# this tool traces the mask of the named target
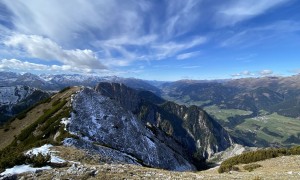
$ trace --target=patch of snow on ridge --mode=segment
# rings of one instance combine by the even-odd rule
[[[20,174],[26,172],[35,172],[41,170],[48,170],[52,168],[50,166],[46,166],[38,168],[34,168],[29,166],[30,165],[18,165],[16,166],[15,166],[11,168],[6,169],[2,174],[1,172],[1,176],[3,176],[11,174],[11,175],[14,174]]]
[[[42,153],[40,154],[47,156],[45,155],[50,154],[51,158],[50,162],[53,163],[62,163],[66,162],[65,160],[58,157],[53,154],[54,152],[55,151],[50,151],[49,147],[53,147],[54,146],[50,144],[46,144],[42,146],[37,148],[34,148],[26,152],[25,155],[29,155],[28,156],[32,155],[36,155],[40,153]]]
[[[67,127],[71,120],[71,118],[62,118],[61,123],[62,124],[64,124],[65,125],[64,130],[67,131]]]
[[[32,155],[30,154],[34,155],[38,155],[36,154],[40,153],[43,155],[46,155],[50,153],[50,152],[49,148],[54,146],[50,144],[46,144],[42,146],[37,148],[34,148],[26,152],[25,155]]]

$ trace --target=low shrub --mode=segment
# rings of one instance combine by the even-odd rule
[[[248,171],[250,172],[254,170],[255,169],[260,168],[258,167],[263,167],[259,164],[246,164],[248,165],[244,165],[243,168]]]
[[[24,110],[18,114],[17,113],[16,118],[20,120],[24,119],[27,115],[27,113],[33,109],[34,108],[41,104],[48,103],[51,101],[51,97],[47,97],[49,98],[44,99],[30,107]]]
[[[48,165],[51,159],[51,156],[49,154],[45,155],[41,154],[43,153],[39,153],[36,155],[28,155],[26,158],[26,163],[28,164],[32,164],[33,167],[42,167]]]
[[[72,88],[69,86],[67,87],[66,87],[60,90],[59,93],[62,93]]]
[[[6,132],[10,130],[10,127],[5,127],[4,130],[4,132]]]
[[[10,168],[16,165],[20,165],[25,164],[26,160],[26,156],[24,154],[17,151],[15,152],[9,152],[11,153],[4,155],[6,156],[2,155],[0,157],[0,171],[6,170],[4,169],[6,168]]]
[[[286,155],[300,155],[300,146],[296,147],[293,147],[289,149],[285,148],[277,148],[264,149],[251,152],[247,152],[240,155],[235,156],[226,160],[222,162],[218,170],[219,173],[227,172],[231,171],[234,165],[241,164],[246,164],[255,162],[268,159]]]
[[[43,124],[45,122],[59,110],[65,105],[67,101],[65,100],[64,100],[58,104],[45,112],[38,120],[23,130],[22,129],[21,134],[17,136],[17,138],[18,140],[23,141],[33,133],[36,128],[39,124]]]
[[[48,165],[52,165],[47,161],[51,160],[49,156],[43,156],[40,154],[33,156],[27,157],[22,153],[34,147],[39,147],[45,144],[50,144],[59,145],[65,137],[72,137],[74,136],[63,130],[65,126],[60,124],[61,119],[65,117],[69,117],[71,109],[63,106],[68,102],[65,100],[60,100],[59,102],[54,104],[51,109],[47,109],[42,116],[41,116],[33,123],[26,128],[22,130],[20,134],[16,136],[12,143],[0,151],[0,171],[18,165],[29,163],[36,167],[41,166]],[[58,136],[59,141],[54,141],[53,138],[57,131],[61,132],[59,138]],[[32,133],[36,131],[38,133]]]
[[[24,119],[27,115],[27,112],[29,111],[24,111],[26,112],[22,112],[15,117],[20,120]]]
[[[59,99],[53,102],[52,105],[53,106],[55,106],[60,103],[61,99],[59,97]]]

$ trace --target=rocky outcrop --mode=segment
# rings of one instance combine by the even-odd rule
[[[149,124],[153,127],[159,128],[178,142],[195,158],[199,160],[209,158],[215,153],[224,150],[232,145],[233,141],[227,131],[204,111],[200,108],[195,106],[188,107],[171,102],[167,102],[158,97],[154,94],[150,92],[146,93],[142,91],[137,91],[122,84],[110,83],[100,83],[96,86],[95,90],[99,92],[103,95],[111,98],[120,103],[120,105],[135,114],[142,121]]]
[[[188,107],[181,105],[176,104],[172,102],[168,102],[162,106],[164,110],[175,116],[178,122],[174,123],[174,120],[167,116],[163,114],[158,114],[158,121],[162,121],[162,120],[170,122],[173,133],[172,134],[178,139],[190,136],[190,138],[184,138],[185,141],[189,140],[192,141],[188,143],[191,149],[191,144],[195,146],[196,149],[193,153],[197,156],[204,157],[205,159],[211,157],[214,153],[218,152],[223,151],[232,145],[233,141],[227,131],[218,123],[212,118],[203,110],[195,106]],[[187,134],[184,134],[185,136],[182,137],[183,134],[179,133],[177,133],[175,127],[179,122],[181,125],[182,129],[186,130]]]
[[[133,114],[125,108],[120,105],[120,103],[91,89],[85,88],[75,96],[73,103],[73,112],[69,126],[69,131],[73,134],[75,134],[80,137],[79,140],[73,139],[69,139],[65,140],[65,144],[74,146],[78,148],[87,149],[97,153],[104,157],[111,159],[112,162],[122,162],[146,166],[180,171],[191,170],[195,170],[194,166],[185,154],[185,150],[174,140],[159,132],[160,136],[156,136],[154,132],[161,131],[154,128],[152,130],[149,128]],[[127,104],[129,108],[132,108],[135,102]],[[133,95],[128,92],[124,91],[125,95],[127,93]]]

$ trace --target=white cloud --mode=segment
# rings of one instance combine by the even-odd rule
[[[260,1],[254,0],[234,0],[229,3],[224,4],[220,7],[219,8],[218,13],[217,13],[215,18],[219,25],[221,26],[234,25],[239,22],[249,19],[264,13],[270,9],[289,1],[290,0],[258,0]]]
[[[33,63],[26,61],[22,61],[15,59],[3,59],[1,60],[0,61],[0,70],[12,70],[25,71],[23,70],[30,71],[39,71],[43,72],[48,71],[48,72],[52,71],[57,72],[63,72],[61,71],[68,72],[87,73],[93,72],[92,71],[92,69],[86,68],[80,68],[68,65],[60,65],[62,66],[56,65],[48,65]]]
[[[250,77],[268,76],[272,75],[275,73],[271,70],[267,69],[263,70],[254,72],[256,73],[246,70],[235,74],[231,74],[231,76],[235,78]]]
[[[236,78],[240,77],[244,77],[255,76],[255,74],[250,71],[246,70],[235,74],[233,74],[231,76]]]
[[[194,25],[195,21],[196,22],[200,15],[200,11],[196,8],[197,6],[200,2],[196,0],[184,0],[186,1],[178,0],[173,0],[172,2],[168,3],[166,9],[167,17],[168,17],[163,27],[165,37],[169,37],[176,36],[183,34],[190,30]]]
[[[246,70],[240,73],[243,75],[246,75],[249,76],[254,74],[249,71]]]
[[[191,41],[179,43],[174,42],[170,42],[157,45],[154,45],[153,48],[157,53],[156,52],[157,59],[162,59],[175,55],[175,54],[188,49],[205,43],[208,39],[205,37],[197,36],[199,37],[194,37]]]
[[[193,51],[195,52],[183,53],[176,56],[178,57],[175,57],[179,60],[182,60],[191,58],[196,56],[200,54],[200,51]]]
[[[241,77],[242,75],[239,73],[235,73],[237,74],[231,74],[232,77],[237,78]]]
[[[240,48],[250,47],[264,42],[269,39],[273,39],[280,38],[280,37],[287,38],[292,35],[298,33],[300,30],[300,23],[295,21],[290,20],[288,21],[278,21],[274,23],[263,25],[265,26],[251,27],[246,29],[238,32],[232,33],[227,39],[223,40],[220,44],[221,47],[226,47],[237,46]]]
[[[273,71],[271,70],[263,70],[258,73],[262,76],[268,76],[273,74]]]
[[[87,58],[91,56],[96,57],[93,52],[86,50],[68,50],[62,49],[59,45],[73,49],[80,47],[87,47],[96,51],[103,64],[110,66],[126,66],[137,60],[158,60],[174,56],[182,51],[204,43],[204,36],[195,37],[193,41],[188,37],[189,43],[183,38],[180,43],[175,39],[179,36],[192,30],[200,15],[199,6],[199,1],[191,0],[184,1],[179,0],[163,3],[163,7],[159,4],[160,11],[165,15],[156,14],[158,4],[151,1],[142,0],[140,1],[117,1],[119,0],[83,1],[79,0],[67,1],[54,0],[43,2],[36,0],[29,0],[25,2],[20,0],[11,1],[5,0],[3,2],[11,13],[11,22],[14,26],[14,31],[20,34],[34,34],[28,39],[34,39],[37,37],[43,37],[44,42],[47,38],[56,44],[60,49],[60,54],[55,56],[52,52],[42,51],[42,48],[29,49],[27,44],[22,44],[23,48],[36,57],[47,57],[48,61],[52,58],[59,59],[64,63],[66,58],[83,55]],[[77,63],[86,65],[87,61],[80,62],[77,57],[73,60]],[[93,67],[98,67],[93,63],[96,61],[89,61]],[[35,40],[30,42],[36,44]]]
[[[104,41],[99,41],[95,44],[100,47],[103,51],[99,53],[106,59],[105,64],[109,66],[112,65],[127,66],[132,62],[138,60],[159,60],[174,56],[179,53],[183,51],[205,43],[208,39],[202,36],[197,36],[192,38],[187,41],[179,42],[172,41],[164,42],[159,41],[156,35],[148,35],[150,36],[145,36],[141,38],[137,38],[133,40],[130,38],[125,36],[115,39],[108,40]],[[146,51],[131,51],[125,47],[129,47],[127,46],[134,47],[137,49],[142,48],[146,49]],[[118,58],[114,58],[116,52],[120,57]],[[197,55],[195,51],[194,53],[189,55]]]
[[[76,49],[74,50],[66,50],[61,47],[57,44],[49,39],[34,35],[14,34],[7,39],[4,43],[6,46],[16,48],[25,51],[31,57],[38,58],[42,60],[53,61],[57,61],[65,65],[74,66],[80,68],[105,69],[105,68],[100,62],[93,51],[87,49],[83,50]]]
[[[68,42],[69,43],[85,39],[87,43],[96,37],[94,36],[98,34],[104,38],[110,38],[115,35],[123,33],[126,34],[134,34],[140,28],[141,16],[138,14],[147,10],[146,6],[146,2],[142,1],[138,2],[133,2],[129,1],[125,2],[114,0],[88,1],[74,0],[71,1],[67,0],[66,1],[54,0],[44,2],[37,0],[29,0],[25,2],[21,0],[9,1],[11,0],[4,0],[3,2],[13,14],[12,22],[17,30],[18,31],[25,34],[32,34],[49,37],[60,44]]]

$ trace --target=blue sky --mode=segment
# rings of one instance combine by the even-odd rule
[[[56,0],[47,1],[31,0],[26,1],[18,0],[1,0],[0,5],[0,70],[7,71],[42,73],[83,73],[103,75],[113,75],[153,80],[206,79],[215,79],[272,76],[285,76],[300,73],[300,1],[294,0],[175,0]]]

